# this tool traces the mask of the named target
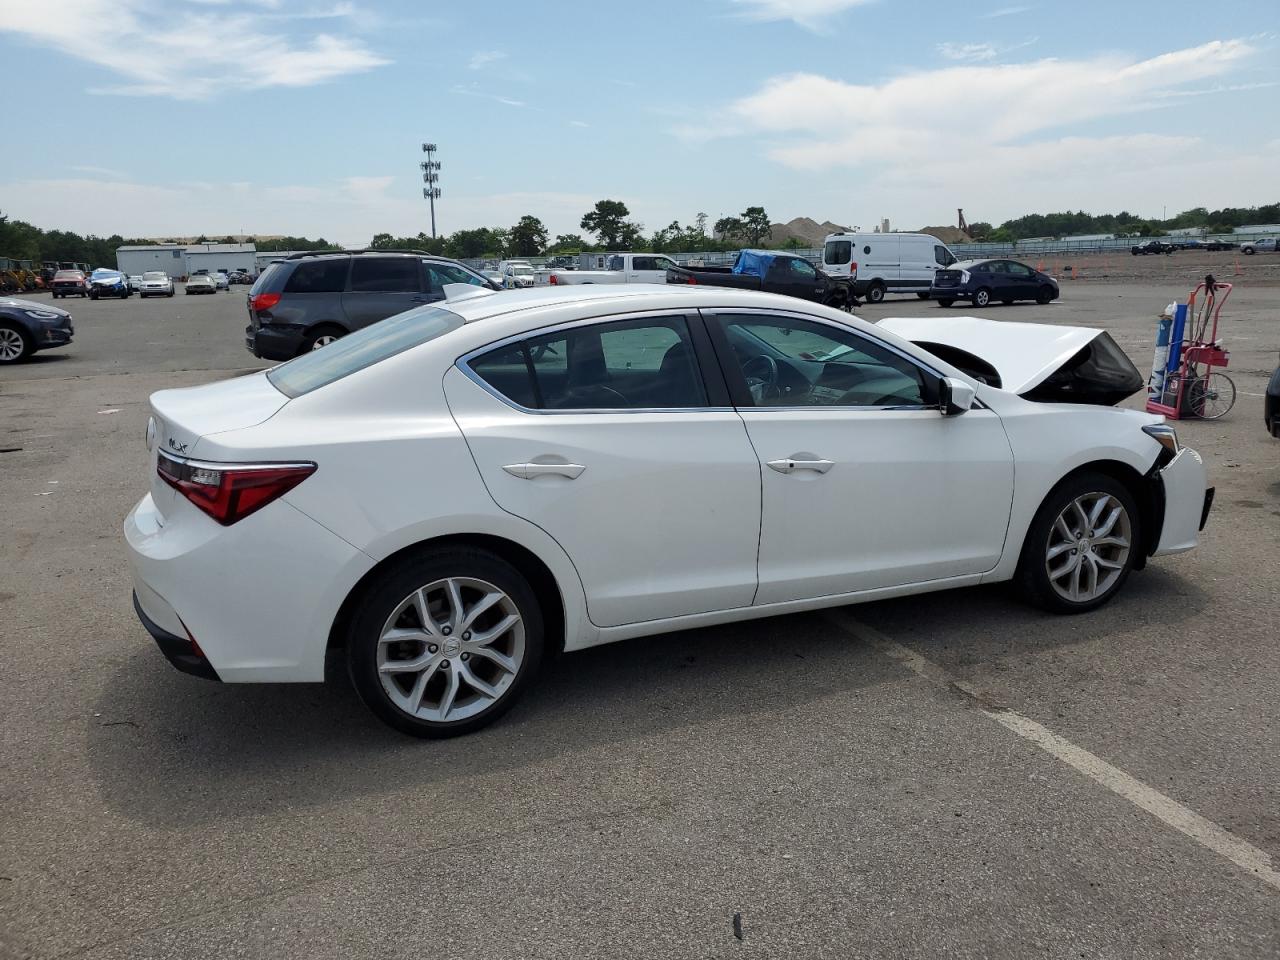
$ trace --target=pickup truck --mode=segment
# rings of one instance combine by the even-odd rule
[[[1173,244],[1162,240],[1152,239],[1140,244],[1133,245],[1131,248],[1132,255],[1165,254],[1172,254],[1176,248]]]
[[[668,257],[652,254],[626,253],[609,256],[606,270],[578,270],[556,269],[545,271],[546,277],[545,282],[539,275],[539,286],[544,282],[548,285],[651,283],[665,283],[670,268],[676,268],[677,264]]]
[[[758,290],[791,296],[845,309],[859,305],[853,292],[852,279],[833,277],[816,268],[807,259],[785,252],[762,250],[742,250],[733,267],[704,267],[695,269],[674,266],[667,271],[666,279],[669,284],[712,285]]]
[[[1246,255],[1253,255],[1258,252],[1276,252],[1280,247],[1280,243],[1274,238],[1266,238],[1254,241],[1247,241],[1240,244],[1240,251]]]

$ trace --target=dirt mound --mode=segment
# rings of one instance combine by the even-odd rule
[[[768,240],[768,245],[775,248],[785,246],[789,238],[793,238],[802,242],[803,246],[811,248],[821,247],[827,235],[844,230],[849,228],[828,221],[820,223],[808,217],[798,217],[784,224],[780,223],[771,224]]]

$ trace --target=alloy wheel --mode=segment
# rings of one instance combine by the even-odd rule
[[[1132,526],[1127,509],[1114,495],[1104,492],[1090,492],[1078,496],[1059,513],[1050,530],[1044,563],[1050,584],[1060,597],[1074,603],[1085,603],[1104,595],[1116,584],[1125,571],[1132,543]]]
[[[525,626],[516,603],[503,590],[486,581],[461,576],[434,581],[404,597],[384,623],[377,645],[376,666],[383,691],[400,710],[415,718],[437,722],[458,722],[482,712],[502,698],[515,680],[525,658]]]
[[[315,350],[332,343],[338,339],[337,336],[330,334],[325,334],[316,338],[312,345],[311,349]]]
[[[7,328],[0,328],[0,362],[12,362],[17,360],[24,354],[25,346],[22,336],[18,331]]]

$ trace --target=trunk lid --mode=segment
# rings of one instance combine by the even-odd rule
[[[884,318],[878,325],[934,353],[953,365],[972,373],[971,366],[992,368],[999,377],[999,388],[1038,402],[1067,402],[1112,405],[1143,388],[1145,382],[1142,375],[1105,330],[949,316],[934,318]],[[968,358],[975,358],[982,363],[966,366]]]
[[[274,387],[264,372],[195,387],[160,391],[151,395],[151,408],[156,431],[149,460],[151,493],[161,515],[167,517],[177,505],[178,494],[157,475],[156,465],[161,451],[175,457],[200,459],[199,445],[203,438],[227,431],[251,427],[271,419],[290,399]]]

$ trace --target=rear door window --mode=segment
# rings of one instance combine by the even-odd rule
[[[411,257],[356,257],[352,265],[351,288],[352,292],[420,292],[422,285],[419,260]]]
[[[828,241],[824,247],[823,263],[830,265],[842,265],[850,262],[852,258],[852,241]]]
[[[319,260],[304,260],[298,263],[286,283],[283,292],[292,294],[307,293],[341,293],[345,288],[350,259],[342,258]],[[272,264],[255,285],[251,292],[266,286],[266,278],[285,264]]]
[[[427,276],[430,293],[440,293],[444,284],[453,283],[460,283],[480,286],[485,283],[481,278],[456,265],[452,264],[423,261]]]

